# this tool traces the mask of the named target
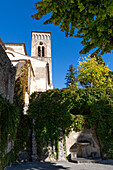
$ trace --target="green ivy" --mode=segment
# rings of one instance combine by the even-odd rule
[[[15,151],[15,157],[16,161],[20,161],[22,160],[18,160],[18,156],[22,150],[23,151],[26,150],[31,153],[31,149],[30,151],[31,145],[31,135],[28,139],[28,130],[32,128],[32,123],[28,116],[27,115],[23,115],[23,109],[25,102],[25,93],[26,91],[29,95],[28,82],[28,69],[30,65],[30,61],[28,60],[27,60],[21,69],[21,71],[19,70],[17,70],[17,75],[18,77],[15,83],[14,98],[14,104],[18,110],[19,111],[20,119],[17,131],[15,143],[14,147]]]
[[[3,158],[5,163],[5,159],[6,155],[5,151],[7,147],[8,143],[9,142],[13,143],[16,139],[17,128],[19,123],[19,116],[18,111],[15,106],[11,104],[5,99],[3,99],[0,95],[0,134],[1,132],[0,137],[0,150],[1,152],[0,157],[0,162],[2,167],[2,162]]]
[[[23,67],[19,72],[19,74],[17,70],[17,74],[18,78],[15,83],[14,98],[14,105],[10,104],[6,99],[3,99],[0,95],[0,152],[1,150],[0,157],[0,167],[1,169],[8,165],[17,158],[17,156],[20,150],[27,146],[29,142],[27,140],[28,126],[29,128],[28,123],[31,127],[31,123],[29,123],[29,117],[26,121],[26,119],[23,115],[23,108],[24,104],[25,94],[26,90],[29,94],[28,85],[28,68],[30,64],[29,60],[27,61],[26,61]],[[6,154],[5,151],[7,147],[8,143],[9,142],[15,143],[13,148],[10,152]],[[23,133],[20,135],[18,134]],[[21,128],[22,125],[22,130]]]
[[[9,152],[3,157],[2,158],[0,161],[1,161],[0,168],[1,170],[5,170],[3,169],[5,168],[11,164],[11,163],[15,161],[15,152],[13,148],[10,152]]]
[[[58,159],[58,143],[61,130],[62,131],[65,137],[71,130],[72,129],[76,131],[80,131],[84,128],[88,128],[95,127],[100,144],[103,158],[107,155],[106,158],[112,158],[113,149],[113,123],[112,125],[113,119],[113,103],[112,105],[113,97],[113,90],[108,88],[88,88],[86,89],[80,89],[73,91],[69,89],[60,89],[62,90],[57,89],[49,90],[40,94],[36,93],[33,94],[30,101],[29,112],[29,114],[30,118],[35,119],[35,123],[34,128],[36,132],[37,143],[38,149],[38,155],[41,159],[41,155],[43,146],[47,146],[50,141],[53,149],[53,155],[54,153],[54,147],[57,154],[56,158]]]

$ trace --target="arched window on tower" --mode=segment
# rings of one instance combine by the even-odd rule
[[[38,47],[38,55],[40,58],[41,54],[41,50],[39,45]]]
[[[45,55],[45,49],[43,45],[42,47],[42,57],[46,56]]]

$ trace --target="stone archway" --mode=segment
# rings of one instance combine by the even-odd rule
[[[84,158],[91,159],[95,159],[100,158],[100,149],[98,140],[96,136],[95,130],[93,129],[86,129],[82,130],[83,131],[76,133],[78,132],[73,132],[71,133],[75,135],[69,135],[71,136],[67,139],[69,144],[70,143],[72,142],[70,141],[74,141],[71,146],[70,145],[69,151],[71,155],[71,159]],[[73,139],[74,138],[76,139]],[[68,145],[67,146],[68,148]]]

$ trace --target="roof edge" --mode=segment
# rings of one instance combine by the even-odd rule
[[[51,32],[47,32],[39,31],[32,31],[33,34],[33,32],[36,33],[47,33],[51,34]]]
[[[26,54],[27,56],[27,52],[26,48],[25,43],[5,43],[3,44],[10,45],[24,45],[25,56]],[[6,49],[7,49],[7,48],[6,47]]]
[[[0,43],[4,50],[6,50],[5,44],[3,42],[1,38],[0,39]]]

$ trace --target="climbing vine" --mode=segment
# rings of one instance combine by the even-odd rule
[[[11,104],[5,99],[3,99],[0,95],[0,134],[1,132],[0,137],[0,151],[1,149],[0,158],[0,167],[2,167],[5,163],[3,162],[9,163],[6,157],[7,157],[6,154],[6,149],[8,145],[8,144],[10,141],[13,149],[13,144],[16,139],[16,135],[17,129],[19,122],[19,116],[18,111],[15,107],[15,106]]]
[[[27,140],[28,126],[29,128],[28,124],[30,124],[28,118],[24,117],[23,114],[24,101],[25,97],[25,92],[29,93],[28,84],[28,72],[30,65],[30,61],[28,60],[26,61],[24,61],[22,66],[17,69],[15,86],[14,95],[14,105],[10,104],[6,99],[3,99],[0,95],[0,169],[2,169],[8,165],[12,162],[15,161],[20,150],[20,148],[23,149],[23,147],[25,148],[29,142]],[[11,143],[11,149],[7,154],[8,143]],[[19,134],[22,133],[22,135]]]
[[[15,89],[14,102],[17,106],[17,104],[19,105],[24,104],[25,97],[25,93],[26,91],[29,95],[28,82],[28,73],[30,65],[30,61],[29,60],[25,60],[23,66],[20,67],[22,68],[17,68],[16,78],[17,77],[15,84]]]
[[[49,90],[46,92],[40,94],[36,93],[32,96],[29,108],[29,116],[33,119],[35,119],[35,123],[34,127],[36,132],[38,152],[40,159],[41,155],[43,146],[48,146],[49,143],[51,143],[53,151],[53,155],[54,153],[54,148],[57,153],[55,158],[58,158],[58,148],[59,138],[61,131],[62,131],[64,135],[67,135],[72,129],[76,131],[79,131],[83,129],[81,128],[86,128],[95,127],[97,134],[101,144],[102,153],[104,158],[112,158],[113,148],[113,123],[112,125],[113,117],[113,103],[112,105],[113,97],[113,90],[108,88],[89,88],[85,89],[80,89],[73,91],[65,89],[57,90],[59,89]],[[107,146],[108,144],[109,142],[109,146]],[[103,105],[104,102],[104,107]]]
[[[18,126],[16,138],[15,145],[15,151],[16,155],[15,157],[16,161],[22,161],[24,160],[19,160],[19,156],[21,152],[21,151],[28,150],[29,150],[31,143],[31,138],[28,138],[28,132],[32,125],[31,125],[32,123],[27,115],[23,115],[23,110],[25,102],[25,93],[26,91],[29,95],[28,80],[29,72],[30,64],[31,64],[29,60],[25,60],[22,66],[17,68],[17,74],[16,72],[17,79],[15,83],[15,88],[14,103],[17,108],[19,111],[20,117],[20,121]],[[31,155],[31,151],[29,151],[30,153]]]

